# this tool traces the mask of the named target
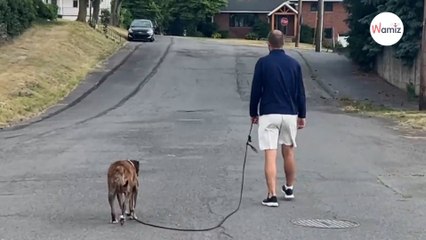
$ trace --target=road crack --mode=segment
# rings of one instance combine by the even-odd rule
[[[399,191],[395,188],[390,185],[385,183],[380,177],[379,175],[377,178],[377,179],[379,183],[392,191],[397,194],[401,196],[405,199],[412,198],[412,196],[410,195],[403,194],[403,193]]]
[[[220,228],[221,230],[219,234],[220,239],[223,239],[222,236],[226,238],[224,239],[234,239],[234,237],[230,234],[226,232],[226,228],[222,226]]]

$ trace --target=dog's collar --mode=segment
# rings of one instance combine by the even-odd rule
[[[132,168],[136,168],[131,160],[128,159],[127,161],[134,167]]]

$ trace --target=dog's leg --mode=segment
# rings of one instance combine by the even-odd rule
[[[137,187],[134,187],[132,193],[133,193],[132,196],[132,205],[131,205],[132,207],[130,211],[133,219],[137,219],[137,217],[135,213],[135,211],[137,200],[138,191]]]
[[[125,197],[123,193],[119,193],[121,194],[117,194],[117,196],[121,212],[120,218],[120,222],[122,226],[123,225],[125,220],[124,213],[125,215]]]
[[[133,198],[133,192],[130,192],[129,197],[128,210],[130,211],[126,211],[126,216],[129,218],[127,219],[132,219],[132,214]]]
[[[117,218],[116,220],[114,205],[115,194],[113,192],[109,192],[108,195],[108,200],[110,205],[111,211],[111,223],[118,223]]]
[[[126,205],[128,205],[128,208],[131,209],[130,200],[131,194],[132,196],[131,192],[127,192],[129,193],[124,194],[124,199],[122,211],[122,215],[125,216],[127,208]],[[131,210],[130,211],[131,213]]]

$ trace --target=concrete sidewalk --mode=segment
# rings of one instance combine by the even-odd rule
[[[363,101],[367,101],[373,104],[401,110],[417,110],[417,101],[409,101],[406,93],[400,89],[388,83],[384,80],[374,74],[364,74],[359,72],[356,67],[347,57],[334,53],[318,52],[303,50],[296,50],[301,56],[310,69],[312,74],[312,78],[318,82],[327,92],[331,96],[336,99],[342,99],[346,98],[352,100]]]

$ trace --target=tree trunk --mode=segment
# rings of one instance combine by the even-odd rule
[[[120,14],[121,10],[122,0],[113,0],[111,3],[111,25],[115,26],[119,26],[120,22]]]
[[[88,0],[79,0],[78,3],[79,4],[79,8],[77,20],[78,21],[82,22],[86,22],[87,14],[87,10]]]
[[[97,24],[99,20],[100,8],[100,0],[93,0],[93,23],[96,25]]]
[[[426,0],[425,0],[423,8],[424,8],[423,25],[422,41],[421,64],[420,86],[419,103],[419,110],[422,111],[426,111],[426,28]]]
[[[324,19],[323,15],[324,13],[324,0],[319,0],[318,3],[318,10],[317,8],[318,15],[316,33],[316,44],[315,51],[317,52],[321,52],[322,46],[323,27],[323,23]]]

